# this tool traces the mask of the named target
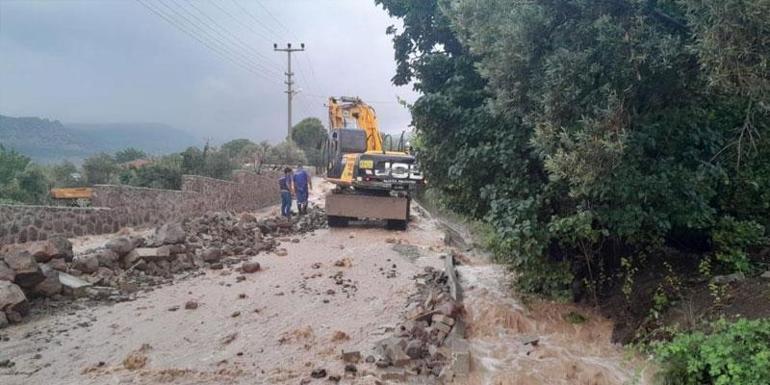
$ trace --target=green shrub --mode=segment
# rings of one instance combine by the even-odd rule
[[[699,385],[704,384],[727,385],[764,385],[770,383],[770,319],[762,320],[739,320],[733,323],[722,320],[715,322],[710,333],[694,332],[678,335],[671,341],[658,344],[656,348],[657,358],[663,368],[660,374],[661,383],[669,385]]]
[[[747,248],[765,243],[764,234],[765,230],[763,226],[751,220],[737,220],[729,216],[722,218],[712,232],[712,240],[714,244],[716,260],[720,262],[733,271],[747,272],[750,268],[750,264],[748,256],[746,252]]]

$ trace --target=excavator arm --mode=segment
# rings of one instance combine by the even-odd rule
[[[354,97],[342,97],[338,98],[330,97],[328,102],[330,129],[353,128],[358,128],[363,130],[366,135],[366,151],[376,151],[380,152],[383,150],[382,139],[377,120],[374,108],[363,102],[360,98]]]

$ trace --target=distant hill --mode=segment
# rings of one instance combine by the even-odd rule
[[[88,156],[101,152],[113,153],[127,147],[133,147],[155,155],[181,151],[192,145],[201,145],[200,141],[186,132],[163,124],[147,123],[81,124],[63,124],[59,121],[30,117],[11,117],[0,115],[0,143],[30,157],[39,162],[46,163],[58,162],[65,159],[78,163]]]

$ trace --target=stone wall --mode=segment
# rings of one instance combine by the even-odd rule
[[[47,206],[0,205],[0,244],[25,242],[45,239],[55,235],[70,237],[91,234],[111,233],[127,226],[139,227],[156,225],[202,214],[208,211],[251,211],[279,203],[279,193],[277,185],[278,172],[265,172],[258,174],[239,170],[233,175],[234,182],[184,174],[181,191],[113,185],[97,185],[93,187],[92,208],[78,208]]]
[[[112,209],[113,215],[122,227],[129,226],[156,225],[182,218],[189,212],[186,204],[189,194],[183,191],[156,189],[118,185],[95,185],[93,189],[91,202],[92,206]]]
[[[45,240],[54,235],[61,235],[67,237],[71,237],[89,234],[97,234],[115,232],[122,226],[119,218],[113,215],[111,209],[103,208],[79,208],[44,206],[6,205],[0,205],[0,244],[17,243],[40,240]]]

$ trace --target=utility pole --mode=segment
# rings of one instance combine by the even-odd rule
[[[294,83],[292,80],[293,73],[291,69],[291,56],[292,52],[303,51],[305,47],[304,43],[299,44],[301,48],[292,48],[291,43],[287,43],[286,48],[278,48],[278,44],[274,42],[274,51],[286,52],[288,60],[287,65],[288,70],[285,74],[288,80],[284,83],[288,86],[286,91],[287,95],[288,126],[287,129],[287,141],[292,141],[292,98],[297,91],[294,91],[292,87]]]

